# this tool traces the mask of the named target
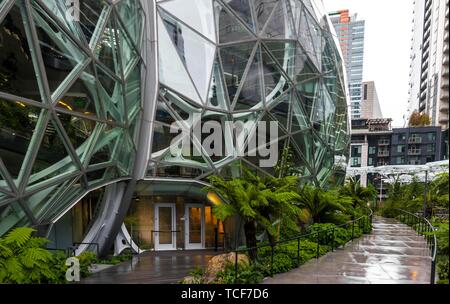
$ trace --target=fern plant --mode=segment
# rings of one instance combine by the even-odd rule
[[[4,238],[0,238],[0,283],[17,283],[21,284],[32,283],[48,283],[57,281],[57,277],[52,267],[54,260],[53,255],[43,247],[49,242],[46,239],[32,236],[35,230],[31,228],[16,228],[7,234]]]
[[[211,191],[221,196],[227,203],[214,206],[213,211],[216,217],[222,221],[234,216],[238,216],[244,221],[244,230],[247,248],[254,248],[257,244],[257,225],[265,229],[272,241],[280,231],[276,228],[282,223],[287,227],[297,230],[296,220],[298,216],[299,208],[293,203],[300,198],[297,192],[295,191],[298,181],[297,177],[275,178],[261,178],[253,173],[245,167],[241,167],[243,174],[241,178],[235,178],[230,180],[226,180],[218,176],[213,176],[209,177],[210,186],[206,187],[204,191]],[[256,252],[250,250],[249,255],[253,260],[256,256]]]

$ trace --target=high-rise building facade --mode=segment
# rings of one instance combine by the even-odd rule
[[[393,128],[391,126],[392,119],[360,119],[358,120],[352,120],[352,128],[350,160],[349,167],[356,168],[389,166],[422,165],[444,159],[446,151],[444,135],[440,127],[429,126],[425,127]],[[366,173],[362,173],[359,177],[362,185],[366,187],[368,183],[374,184],[385,196],[386,190],[381,189],[380,179],[377,179],[378,174]]]
[[[361,119],[374,119],[383,118],[381,107],[379,101],[375,83],[374,81],[362,82],[362,89],[361,112]]]
[[[408,111],[406,119],[415,111],[426,114],[430,117],[432,125],[436,126],[440,126],[444,129],[448,129],[449,87],[449,0],[416,0],[414,4],[413,34],[412,39],[409,90]]]
[[[347,77],[349,88],[351,107],[351,119],[357,119],[361,118],[362,112],[361,106],[363,73],[364,63],[364,48],[365,26],[365,20],[358,20],[356,14],[350,15],[349,10],[343,10],[330,13],[330,18],[335,28],[338,39],[339,40],[347,71]]]
[[[279,167],[288,162],[302,182],[324,187],[343,182],[349,145],[348,94],[342,55],[330,21],[319,1],[299,0],[175,0],[165,1],[131,0],[113,1],[79,0],[79,20],[69,14],[66,0],[23,1],[19,0],[2,0],[0,6],[0,236],[16,226],[31,226],[50,239],[54,248],[66,248],[80,242],[77,253],[95,243],[102,255],[114,244],[119,252],[130,239],[132,248],[163,250],[209,248],[214,241],[214,231],[230,234],[230,228],[215,219],[211,211],[214,204],[223,203],[217,196],[202,191],[212,174],[230,178],[240,177],[239,163],[247,166],[261,176],[276,176],[275,165],[261,166],[261,161],[268,159],[260,151],[273,153]],[[218,141],[208,142],[209,137],[195,132],[198,128],[222,135]],[[275,131],[262,128],[272,122],[276,123]]]

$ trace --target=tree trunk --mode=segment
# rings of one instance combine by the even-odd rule
[[[246,244],[247,248],[252,248],[257,246],[256,231],[256,225],[255,221],[252,220],[250,221],[245,222],[244,227],[244,231],[246,240]],[[248,251],[249,256],[252,261],[256,260],[257,255],[257,251],[256,249],[252,249]]]

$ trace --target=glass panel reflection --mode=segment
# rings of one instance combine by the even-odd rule
[[[202,208],[198,207],[190,207],[188,208],[189,218],[189,243],[192,244],[201,244],[202,242]]]
[[[172,207],[158,207],[158,216],[159,222],[158,224],[159,244],[171,244],[173,243],[172,238],[172,230],[173,226],[172,215]]]

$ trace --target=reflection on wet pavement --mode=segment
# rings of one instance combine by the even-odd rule
[[[424,238],[407,226],[395,220],[378,217],[374,217],[372,234],[349,243],[344,247],[315,260],[311,260],[299,268],[283,274],[279,274],[265,280],[264,284],[429,284],[431,265],[430,253]]]
[[[125,262],[94,274],[81,281],[82,284],[162,284],[177,283],[186,276],[193,269],[198,266],[204,267],[207,263],[217,252],[198,250],[196,251],[185,251],[147,252],[135,257],[130,261]]]

